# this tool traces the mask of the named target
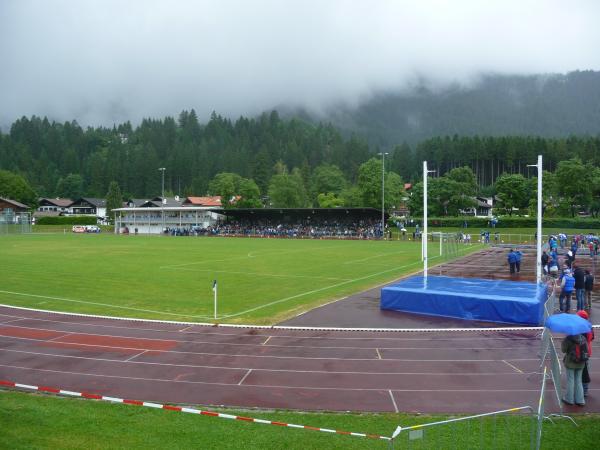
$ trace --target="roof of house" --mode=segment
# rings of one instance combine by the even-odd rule
[[[410,183],[404,183],[404,190],[408,190],[412,189],[412,184]]]
[[[145,202],[138,207],[177,207],[182,206],[182,202],[176,198],[165,197],[166,202],[164,204],[162,201],[162,197],[156,197],[152,199]]]
[[[0,201],[4,201],[5,202],[13,205],[18,208],[25,209],[29,209],[29,206],[28,206],[17,201],[1,197],[0,196]]]
[[[73,202],[73,200],[68,198],[39,198],[39,202],[45,202],[49,203],[58,207],[69,207]]]
[[[216,207],[221,206],[221,196],[206,196],[204,197],[188,197],[184,200],[183,205],[186,206],[205,206]]]
[[[132,199],[128,199],[125,203],[125,207],[129,206],[138,207],[149,201],[148,199],[142,199],[130,198]]]
[[[76,200],[72,202],[73,203],[69,206],[75,206],[75,205],[84,201],[98,208],[99,207],[106,207],[106,199],[96,198],[80,198]]]

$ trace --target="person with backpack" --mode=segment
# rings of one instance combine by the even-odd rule
[[[594,282],[594,277],[589,270],[585,270],[585,279],[584,283],[585,289],[585,296],[586,302],[585,309],[589,314],[591,313],[592,299],[592,294]]]
[[[587,397],[588,393],[589,385],[591,381],[590,374],[590,360],[592,356],[592,342],[595,337],[593,327],[590,332],[584,334],[583,336],[585,336],[587,341],[588,359],[585,363],[585,366],[582,373],[582,382],[584,397]],[[585,311],[578,311],[577,314],[585,320],[589,320],[589,314]]]
[[[571,273],[570,269],[565,269],[562,276],[561,285],[561,292],[559,298],[560,311],[568,313],[570,311],[571,297],[575,284],[575,280]]]
[[[561,344],[561,350],[565,355],[563,359],[566,370],[567,382],[565,395],[562,400],[566,404],[571,405],[575,404],[579,406],[585,406],[585,401],[582,380],[583,370],[588,359],[587,348],[587,339],[583,334],[571,335],[564,338]]]

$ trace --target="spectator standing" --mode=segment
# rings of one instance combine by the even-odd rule
[[[570,335],[564,338],[561,344],[561,350],[565,355],[563,359],[567,375],[567,381],[566,392],[562,402],[571,405],[576,404],[583,407],[585,403],[582,380],[583,370],[586,363],[573,361],[572,356],[576,345],[582,345],[586,344],[586,338],[580,334],[578,335]]]
[[[589,270],[585,270],[585,279],[584,283],[585,287],[585,309],[589,314],[591,313],[592,299],[592,294],[594,282],[594,277]]]
[[[515,264],[516,268],[516,272],[519,273],[520,271],[522,257],[522,253],[518,250],[516,251],[515,252],[515,256],[516,260]]]
[[[585,306],[585,273],[584,269],[577,264],[573,264],[574,269],[573,276],[575,280],[575,289],[577,304],[577,311],[583,310]]]
[[[562,277],[561,286],[561,292],[559,297],[560,311],[568,313],[570,310],[571,296],[574,289],[575,284],[575,280],[571,273],[570,269],[565,269]]]
[[[584,334],[587,341],[588,356],[589,357],[585,364],[582,375],[582,380],[583,392],[585,398],[588,394],[589,384],[591,382],[590,373],[590,360],[592,356],[592,342],[595,337],[593,327],[590,332]],[[578,311],[577,314],[585,320],[589,320],[589,314],[585,311]]]
[[[549,257],[545,250],[544,252],[543,250],[541,257],[541,263],[544,274],[548,274],[548,269]]]
[[[507,257],[509,268],[510,274],[514,274],[516,269],[516,266],[517,256],[513,249],[511,249]]]

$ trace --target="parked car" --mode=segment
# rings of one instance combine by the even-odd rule
[[[86,227],[81,225],[74,225],[72,228],[72,232],[77,233],[85,233],[86,231]]]
[[[100,233],[101,231],[100,227],[96,225],[86,225],[85,228],[85,232],[90,233]]]

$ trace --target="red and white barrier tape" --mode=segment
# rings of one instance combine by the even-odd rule
[[[345,435],[375,439],[387,440],[391,440],[390,437],[373,434],[359,433],[301,425],[287,423],[234,415],[211,411],[207,411],[184,407],[141,401],[137,400],[123,399],[96,394],[91,393],[70,391],[51,387],[27,385],[4,380],[0,380],[0,387],[8,387],[24,389],[75,397],[106,401],[114,403],[120,403],[188,413],[241,421],[295,428]]]

